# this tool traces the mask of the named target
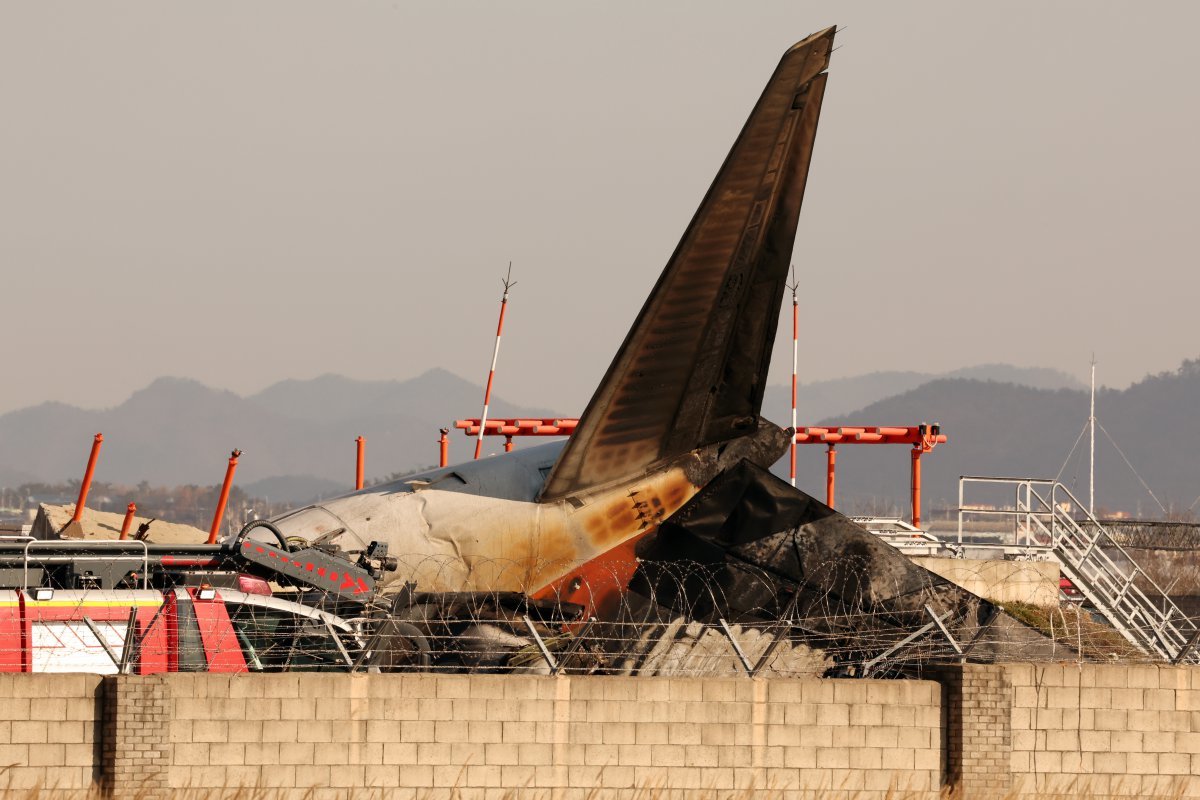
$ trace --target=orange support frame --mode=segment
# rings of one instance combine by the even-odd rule
[[[836,444],[830,443],[827,449],[827,463],[826,486],[827,498],[826,505],[833,509],[835,504],[836,482]]]
[[[102,433],[96,433],[92,446],[72,518],[73,522],[80,522],[93,479],[98,458],[104,438]]]
[[[131,502],[127,506],[126,514],[123,520],[122,526],[118,540],[127,540],[132,523],[136,513],[137,508],[136,504]]]
[[[921,446],[914,446],[911,452],[911,510],[912,526],[920,528],[921,517],[920,513],[921,505],[921,469],[920,458],[924,451]]]
[[[365,452],[366,438],[359,435],[356,439],[356,467],[355,490],[360,490],[364,487],[365,471]]]
[[[914,527],[921,528],[921,455],[932,451],[936,445],[947,442],[949,437],[942,433],[938,424],[928,425],[923,423],[917,426],[899,427],[808,427],[796,430],[795,440],[797,444],[827,444],[827,473],[826,477],[827,503],[832,509],[835,502],[836,456],[835,445],[840,444],[911,444],[910,490],[911,518]]]
[[[213,519],[207,543],[214,544],[217,539],[227,503],[238,461],[242,451],[234,449],[228,462],[227,470]]]
[[[578,419],[564,418],[542,418],[538,419],[488,419],[483,422],[485,429],[483,434],[491,436],[500,435],[508,437],[517,436],[561,436],[573,433],[578,423]],[[454,427],[465,431],[468,436],[479,437],[481,420],[477,418],[457,420],[454,423]]]

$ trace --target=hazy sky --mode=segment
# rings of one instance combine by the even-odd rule
[[[159,374],[181,375],[247,394],[277,380],[337,372],[360,378],[406,378],[437,365],[481,382],[487,371],[503,268],[514,260],[514,288],[496,391],[524,403],[580,412],[785,47],[827,24],[845,25],[833,63],[795,257],[803,292],[802,381],[899,368],[938,370],[994,361],[1060,367],[1082,376],[1095,349],[1103,382],[1118,386],[1200,355],[1196,230],[1200,214],[1200,3],[601,3],[215,2],[4,2],[0,2],[0,253],[4,316],[2,411],[52,398],[91,408],[115,404]],[[774,382],[787,379],[791,342],[779,342]]]

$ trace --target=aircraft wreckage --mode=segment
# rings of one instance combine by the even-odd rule
[[[845,517],[767,472],[785,452],[792,435],[759,415],[825,88],[835,31],[831,27],[797,43],[785,53],[569,440],[413,476],[283,515],[270,523],[284,541],[332,544],[353,558],[381,542],[396,560],[380,584],[405,588],[394,615],[431,637],[450,630],[470,641],[470,658],[500,668],[507,652],[529,645],[520,610],[536,608],[549,633],[579,631],[579,622],[595,616],[607,634],[594,637],[622,653],[619,670],[644,672],[656,640],[639,653],[634,641],[649,624],[695,632],[719,621],[759,640],[748,648],[765,652],[777,638],[825,669],[854,675],[896,667],[928,640],[944,654],[987,660],[1050,643],[993,605],[928,572]],[[577,668],[604,661],[603,645],[574,656]],[[472,622],[463,629],[453,624],[465,611]]]
[[[718,646],[735,650],[748,672],[859,675],[900,674],[941,658],[991,661],[1050,650],[1053,644],[994,605],[923,569],[839,513],[768,473],[795,433],[761,418],[761,403],[825,89],[835,30],[830,27],[786,51],[569,440],[412,476],[251,524],[220,549],[230,573],[259,572],[280,586],[292,580],[296,597],[355,623],[358,636],[347,645],[355,667],[578,671],[656,674],[706,671],[706,653]]]

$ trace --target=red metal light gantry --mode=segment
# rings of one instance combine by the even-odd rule
[[[948,437],[942,433],[938,424],[928,425],[924,423],[916,426],[886,427],[859,427],[851,426],[829,427],[808,427],[797,429],[795,440],[797,444],[827,444],[827,505],[834,508],[836,476],[836,444],[900,444],[911,445],[910,488],[912,525],[920,529],[921,513],[921,455],[932,451],[936,445],[948,442]]]
[[[912,519],[913,526],[920,528],[921,488],[921,473],[920,456],[949,440],[937,424],[929,425],[923,423],[915,426],[865,426],[805,427],[796,429],[795,444],[822,444],[827,446],[827,466],[826,477],[827,505],[834,508],[836,485],[836,446],[840,444],[886,444],[911,446],[910,486]],[[488,419],[483,422],[482,435],[506,437],[505,451],[511,450],[513,436],[557,436],[570,435],[579,423],[576,418],[517,419]],[[474,418],[454,421],[454,427],[479,440],[481,436],[481,419]],[[440,466],[448,466],[448,451],[444,432],[440,441]]]

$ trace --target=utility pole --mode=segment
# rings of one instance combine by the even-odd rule
[[[1090,468],[1089,491],[1089,512],[1094,518],[1095,514],[1094,496],[1095,486],[1095,430],[1096,426],[1095,405],[1095,384],[1096,364],[1093,352],[1091,364],[1090,401],[1089,427],[1090,431]]]

